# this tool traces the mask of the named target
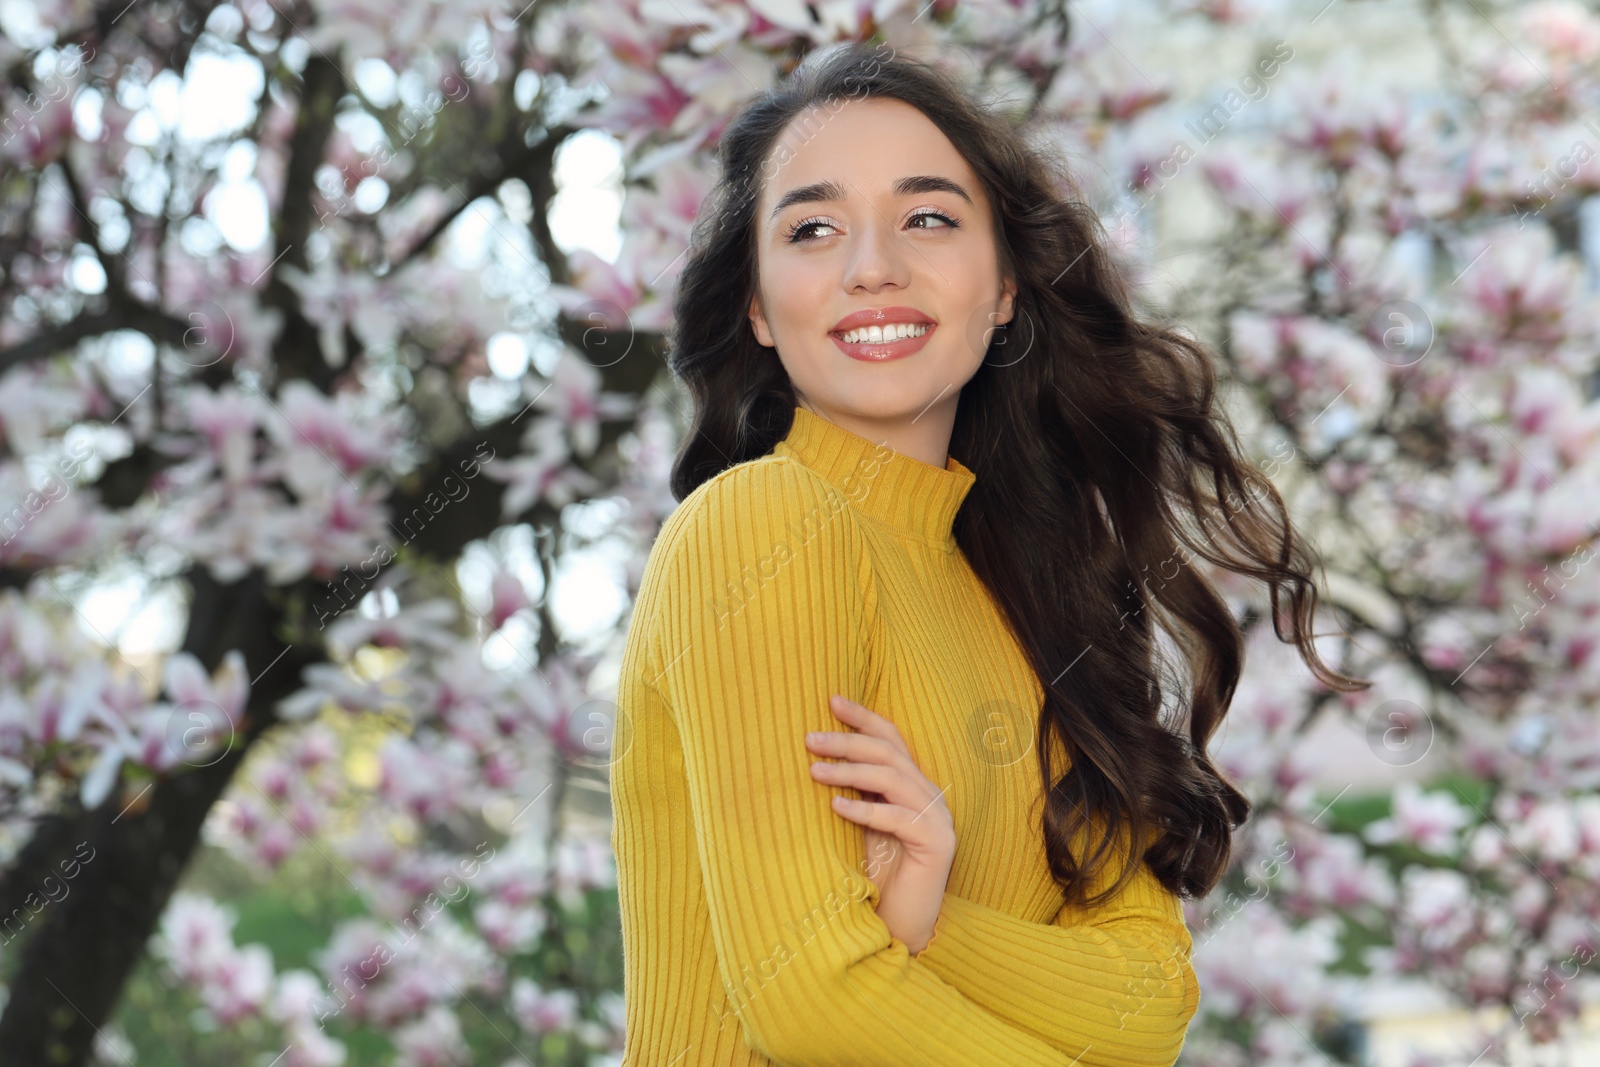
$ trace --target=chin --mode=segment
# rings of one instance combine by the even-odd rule
[[[940,391],[938,387],[928,388],[919,382],[915,387],[898,386],[856,390],[832,405],[822,400],[825,409],[849,414],[857,418],[886,422],[908,422],[928,409]]]

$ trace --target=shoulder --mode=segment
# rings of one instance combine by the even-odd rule
[[[668,517],[661,529],[651,555],[670,557],[690,547],[719,549],[718,554],[742,559],[814,545],[826,554],[848,557],[860,555],[865,547],[857,521],[845,494],[812,469],[789,457],[769,455],[732,466],[695,488]]]
[[[699,486],[682,501],[664,523],[646,565],[640,599],[661,605],[651,613],[670,617],[670,626],[696,625],[703,611],[713,617],[719,630],[731,614],[753,624],[756,620],[739,608],[753,601],[761,603],[760,616],[776,611],[791,623],[803,615],[819,612],[864,624],[878,613],[878,596],[866,536],[844,493],[813,470],[789,457],[769,455],[733,466]]]
[[[808,670],[846,672],[851,688],[864,690],[881,634],[879,599],[866,534],[843,491],[792,457],[768,455],[728,468],[694,489],[667,518],[649,555],[635,608],[641,614],[642,665],[650,679],[668,679],[660,690],[675,713],[708,706],[707,686],[787,684]]]

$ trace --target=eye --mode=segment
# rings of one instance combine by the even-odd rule
[[[960,224],[958,220],[937,209],[925,209],[914,214],[908,220],[908,224],[922,218],[936,218],[944,221],[950,229],[958,228]],[[936,229],[941,227],[922,226],[921,229]]]
[[[796,222],[785,231],[785,238],[792,243],[803,243],[811,238],[802,238],[798,236],[801,232],[806,231],[815,226],[832,226],[832,223],[821,217],[813,217]]]

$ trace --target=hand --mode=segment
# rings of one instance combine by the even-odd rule
[[[859,732],[829,732],[807,735],[806,747],[817,755],[839,757],[841,762],[814,762],[812,776],[819,782],[858,789],[863,800],[834,796],[833,809],[840,815],[867,828],[865,871],[880,891],[877,912],[895,937],[905,943],[916,956],[932,938],[955,853],[956,836],[943,791],[921,773],[894,723],[837,694],[829,700],[832,713]]]

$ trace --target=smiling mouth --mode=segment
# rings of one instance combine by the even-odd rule
[[[923,336],[933,328],[933,323],[903,323],[880,326],[860,327],[844,331],[833,331],[831,335],[848,344],[887,344],[895,341]]]
[[[842,332],[830,332],[829,337],[842,353],[855,360],[878,363],[895,360],[913,355],[926,345],[937,325],[933,323],[917,323],[904,333],[891,324],[888,330],[878,329],[874,340],[874,328],[860,328]],[[845,337],[866,339],[846,341]]]

